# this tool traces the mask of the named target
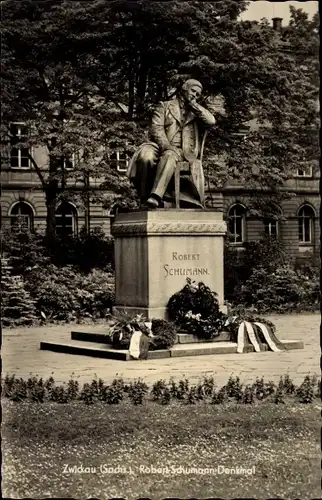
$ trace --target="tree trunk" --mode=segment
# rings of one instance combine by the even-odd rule
[[[138,76],[137,81],[137,106],[136,113],[137,111],[137,116],[139,116],[143,113],[146,90],[147,84],[148,69],[144,61],[144,56],[145,55],[141,54],[141,64],[140,64]]]
[[[47,185],[45,190],[46,200],[47,215],[46,224],[46,234],[49,239],[55,237],[56,231],[55,215],[56,209],[56,204],[58,192],[57,186],[57,182],[53,181]]]
[[[90,190],[89,176],[88,172],[85,172],[84,180],[85,194],[85,232],[87,236],[90,234],[90,203],[89,188]]]
[[[47,217],[46,234],[48,238],[55,237],[56,233],[56,227],[55,218],[57,198],[59,190],[58,181],[55,177],[60,162],[60,158],[50,153],[49,162],[49,177],[45,187],[46,202],[47,212]],[[56,142],[56,139],[53,139],[53,146]]]
[[[129,119],[132,120],[133,118],[134,113],[135,97],[135,78],[133,68],[133,63],[131,63],[129,69],[128,83],[129,85],[129,92],[128,111]]]

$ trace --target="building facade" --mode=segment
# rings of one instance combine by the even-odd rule
[[[284,188],[290,195],[275,209],[279,216],[275,218],[263,218],[252,214],[251,205],[252,199],[246,186],[232,182],[226,185],[220,194],[216,193],[214,206],[223,211],[228,225],[230,244],[241,249],[249,242],[261,240],[265,236],[276,238],[282,242],[290,253],[295,256],[306,256],[319,255],[320,239],[319,211],[320,205],[320,169],[318,164],[306,166],[296,171],[293,178],[288,180]],[[48,153],[44,148],[36,147],[29,149],[14,146],[20,138],[21,142],[28,132],[23,123],[12,123],[10,127],[11,143],[2,156],[1,189],[1,211],[2,225],[8,229],[19,230],[20,226],[33,231],[44,231],[46,227],[46,199],[40,180],[30,160],[30,154],[45,173],[48,168]],[[75,201],[61,203],[56,208],[56,233],[76,235],[85,227],[92,230],[96,227],[100,227],[109,235],[111,218],[109,209],[104,209],[102,203],[78,202],[76,196]],[[126,173],[129,158],[124,152],[116,151],[110,162],[121,175]],[[273,18],[273,29],[283,33],[282,18]],[[78,184],[68,184],[74,190],[83,191],[86,183],[78,180]],[[65,165],[66,170],[73,170],[76,159],[72,156]],[[91,187],[98,188],[102,179],[89,179]],[[287,41],[284,45],[283,50],[287,50]]]
[[[250,207],[252,199],[245,186],[232,183],[225,186],[220,195],[216,194],[215,206],[222,210],[228,226],[231,246],[242,249],[247,242],[257,241],[266,236],[276,238],[282,242],[290,253],[296,256],[306,256],[318,255],[320,236],[319,214],[320,200],[319,188],[320,170],[318,166],[298,170],[293,178],[288,181],[284,188],[291,194],[277,209],[281,216],[269,219],[252,215]],[[24,228],[33,231],[44,231],[46,227],[46,199],[40,180],[28,157],[29,152],[45,173],[48,165],[48,156],[44,148],[35,148],[31,151],[12,147],[3,158],[1,181],[2,192],[1,201],[2,227],[14,230]],[[56,209],[56,234],[78,235],[86,223],[86,209],[83,203],[73,202],[59,203]],[[110,214],[108,209],[103,208],[102,203],[91,203],[87,206],[90,222],[90,230],[100,226],[106,234],[110,234]],[[114,166],[121,174],[125,175],[129,158],[121,152],[117,152],[111,160]],[[17,134],[26,133],[23,124],[13,124],[12,130]],[[100,179],[90,179],[92,187],[99,186]],[[78,182],[76,189],[84,190],[84,183]],[[74,161],[72,157],[68,168],[72,170]]]

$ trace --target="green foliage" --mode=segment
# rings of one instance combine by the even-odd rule
[[[168,405],[170,403],[171,399],[171,394],[169,388],[166,387],[162,393],[161,396],[160,401],[162,405]]]
[[[43,312],[49,320],[62,320],[69,321],[87,317],[93,319],[105,317],[109,315],[114,301],[114,287],[111,283],[111,275],[105,272],[95,269],[88,274],[80,274],[77,269],[70,266],[60,268],[53,265],[50,265],[44,268],[36,267],[29,271],[25,277],[27,289],[36,302],[37,309]]]
[[[99,379],[97,385],[97,396],[99,400],[104,402],[108,404],[119,404],[123,400],[124,394],[124,387],[125,389],[124,383],[122,379],[114,379],[110,385],[105,385],[101,378]]]
[[[151,391],[151,395],[153,400],[160,400],[162,397],[167,386],[165,380],[159,380],[153,384]]]
[[[68,397],[70,400],[74,400],[78,397],[79,391],[79,384],[77,380],[70,379],[68,383],[67,388]]]
[[[148,329],[145,324],[145,318],[141,315],[136,315],[134,316],[124,311],[122,312],[118,312],[111,318],[109,331],[107,335],[107,341],[112,344],[113,347],[119,349],[129,349],[131,338],[134,330],[139,330],[147,334],[149,333]]]
[[[2,242],[2,252],[7,256],[9,264],[12,268],[12,274],[24,276],[26,270],[35,266],[45,266],[50,260],[48,251],[44,243],[44,237],[39,233],[32,233],[29,231],[14,232],[16,231],[4,231]]]
[[[257,400],[261,401],[265,399],[274,393],[276,387],[274,383],[275,382],[269,381],[268,383],[264,382],[263,376],[261,379],[257,378],[256,379],[256,380],[252,386]],[[292,383],[290,379],[288,379],[288,383]]]
[[[287,253],[282,243],[276,239],[266,238],[257,242],[247,242],[243,251],[239,251],[233,246],[226,244],[224,251],[224,272],[225,296],[226,300],[235,304],[242,302],[242,290],[245,283],[250,277],[254,269],[259,268],[264,268],[269,273],[273,271],[279,266],[287,264],[292,264],[292,259]]]
[[[80,395],[80,399],[87,405],[91,405],[94,404],[95,400],[95,396],[96,396],[92,386],[90,384],[86,383],[85,383],[82,390]]]
[[[219,311],[219,304],[215,292],[211,291],[204,283],[196,283],[187,278],[187,282],[183,289],[173,295],[169,300],[167,307],[170,319],[174,321],[178,326],[188,332],[196,335],[202,338],[212,338],[218,336],[224,325],[226,318],[224,314]]]
[[[262,336],[260,328],[253,323],[257,322],[262,323],[271,329],[274,334],[276,332],[276,328],[274,324],[269,320],[260,316],[257,316],[247,311],[243,305],[234,308],[228,318],[228,324],[225,325],[225,331],[230,332],[230,338],[232,342],[237,342],[238,332],[239,326],[241,322],[246,321],[252,323],[253,328],[258,334],[261,339]]]
[[[305,294],[301,277],[288,264],[277,268],[272,272],[268,273],[267,270],[261,267],[254,269],[250,277],[246,282],[242,290],[241,297],[243,303],[246,307],[255,306],[258,311],[262,313],[269,312],[283,312],[295,310],[302,304],[305,299]]]
[[[282,404],[293,399],[305,404],[312,403],[319,395],[320,387],[316,375],[306,376],[300,386],[296,387],[288,374],[280,378],[278,385],[271,381],[266,382],[263,377],[257,378],[255,382],[244,387],[239,377],[230,376],[226,384],[217,391],[213,377],[204,377],[196,384],[190,385],[188,379],[181,379],[176,383],[172,378],[168,381],[162,379],[155,382],[151,388],[140,378],[126,385],[122,378],[115,379],[108,385],[101,379],[94,378],[91,383],[85,383],[80,391],[77,380],[70,379],[67,385],[56,385],[54,378],[50,377],[45,381],[37,376],[30,377],[26,380],[7,374],[2,380],[2,396],[17,402],[28,401],[39,403],[50,401],[63,404],[78,400],[87,405],[103,403],[108,404],[119,404],[123,401],[129,401],[135,405],[141,405],[145,402],[151,401],[163,405],[168,405],[173,401],[177,401],[183,404],[194,405],[202,402],[206,404],[231,404],[236,402],[243,404],[252,404],[256,402],[271,401],[277,404]]]
[[[208,397],[212,395],[215,389],[215,382],[213,376],[204,376],[202,382],[203,390],[206,397],[208,396]]]
[[[138,379],[132,383],[132,381],[129,385],[128,392],[128,396],[131,401],[134,405],[142,405],[145,397],[148,391],[148,387],[147,384],[140,379]]]
[[[296,393],[295,392],[295,386],[290,377],[287,373],[284,377],[281,377],[281,386],[284,393],[288,395]]]
[[[85,404],[90,405],[99,402],[103,402],[107,404],[119,404],[123,400],[124,394],[124,384],[123,380],[119,379],[115,379],[110,385],[106,385],[102,379],[96,379],[96,378],[92,380],[91,384],[84,384],[83,388],[79,396],[80,400],[84,401]],[[77,398],[78,391],[75,395],[75,398]]]
[[[244,404],[253,404],[255,400],[254,397],[254,389],[252,385],[246,385],[241,401]]]
[[[232,398],[239,402],[242,400],[243,396],[243,385],[240,381],[239,377],[233,378],[235,377],[230,376],[228,381],[225,387],[226,389],[227,396],[228,398]]]
[[[123,396],[123,391],[117,386],[112,384],[112,385],[107,387],[105,392],[104,393],[104,401],[109,404],[119,404],[121,400],[122,402]]]
[[[228,401],[226,400],[228,399],[226,387],[224,386],[223,386],[216,392],[214,391],[212,398],[212,404],[223,404]]]
[[[23,280],[18,276],[11,276],[9,268],[4,265],[2,269],[1,286],[1,322],[4,327],[13,327],[30,325],[37,322],[36,309],[36,303],[29,291],[25,288]]]
[[[193,405],[197,403],[199,399],[199,396],[197,391],[197,387],[194,385],[190,387],[188,392],[187,395],[186,402],[187,404],[191,404]]]
[[[285,395],[283,388],[284,389],[283,381],[281,380],[280,380],[275,393],[274,398],[274,403],[277,404],[284,404],[285,402],[284,394]]]
[[[51,262],[58,266],[72,265],[79,268],[81,272],[88,272],[94,268],[104,270],[110,273],[114,266],[114,242],[113,238],[106,235],[102,229],[98,227],[91,231],[89,235],[82,232],[79,237],[72,237],[62,238],[56,237],[44,242],[50,252]]]
[[[4,381],[3,391],[2,392],[4,396],[12,400],[12,401],[19,402],[24,400],[28,397],[27,384],[22,378],[18,379],[14,375],[11,377],[6,377]]]
[[[253,315],[246,311],[244,306],[238,306],[229,316],[219,311],[219,304],[215,293],[202,283],[196,284],[187,277],[187,283],[182,290],[173,295],[168,302],[168,312],[171,319],[173,319],[178,326],[187,332],[198,336],[205,339],[213,338],[217,336],[224,330],[230,332],[231,340],[236,343],[239,325],[242,321],[259,322],[263,323],[270,327],[275,333],[275,326],[269,320]]]
[[[318,310],[320,302],[319,264],[310,260],[295,262],[287,253],[281,243],[275,240],[270,239],[259,242],[253,242],[246,245],[244,252],[238,252],[228,246],[225,251],[225,297],[233,305],[236,314],[244,308],[252,308],[260,313],[275,312],[283,313],[285,312]]]
[[[59,267],[63,267],[69,265],[76,267],[83,273],[89,272],[93,269],[101,269],[111,273],[114,266],[114,243],[113,239],[105,234],[101,228],[95,228],[88,236],[83,232],[77,237],[68,237],[64,238],[56,237],[49,238],[42,234],[38,233],[30,233],[29,231],[15,232],[8,231],[4,232],[2,250],[7,255],[13,274],[24,276],[31,269],[36,266],[44,268],[49,264],[53,264]]]
[[[165,320],[157,319],[152,319],[152,332],[154,336],[150,341],[149,349],[153,350],[164,349],[168,349],[172,347],[175,342],[177,331],[173,323]]]
[[[296,391],[296,394],[300,402],[304,404],[312,403],[315,397],[315,392],[314,394],[317,384],[317,380],[316,376],[315,376],[310,377],[308,374],[300,386]]]
[[[94,2],[64,1],[55,0],[48,2],[7,0],[2,6],[4,22],[2,50],[3,94],[3,121],[5,125],[14,119],[29,119],[33,128],[26,145],[38,144],[48,148],[50,156],[48,173],[42,172],[36,162],[32,164],[39,177],[46,195],[49,233],[54,233],[53,206],[59,197],[64,196],[66,179],[83,182],[86,176],[105,177],[105,185],[121,196],[120,189],[128,196],[130,189],[128,181],[116,172],[108,156],[117,148],[127,149],[129,154],[144,137],[151,106],[158,101],[171,98],[175,88],[188,76],[200,79],[204,85],[205,101],[214,108],[217,119],[217,128],[210,132],[205,161],[210,184],[221,185],[233,177],[260,191],[268,187],[275,193],[290,174],[304,160],[315,161],[319,154],[317,108],[319,85],[318,53],[319,41],[318,15],[311,21],[301,10],[292,10],[290,24],[282,34],[271,28],[267,21],[240,21],[237,16],[246,9],[247,2],[231,0],[226,2],[168,2],[165,9],[162,2],[131,2],[98,0]],[[74,171],[65,170],[63,160],[76,150],[81,153]],[[88,194],[85,185],[81,193],[81,200]],[[238,133],[242,127],[248,129],[243,137]],[[253,127],[249,126],[255,118],[258,123]],[[103,151],[98,159],[97,150]]]
[[[63,384],[58,386],[57,387],[54,383],[48,390],[48,400],[54,402],[61,404],[65,404],[69,403],[71,399],[70,394]]]
[[[144,318],[140,315],[134,316],[124,313],[117,313],[111,321],[111,327],[107,338],[114,348],[125,349],[129,348],[131,339],[133,332],[133,327],[147,334],[150,333],[145,324]],[[167,349],[173,346],[176,338],[176,330],[173,324],[165,320],[156,319],[152,319],[152,324],[151,329],[153,336],[149,338],[149,349],[154,350]]]

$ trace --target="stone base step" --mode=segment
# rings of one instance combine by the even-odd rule
[[[176,340],[175,344],[183,344],[204,343],[222,342],[226,342],[230,341],[230,333],[228,332],[222,332],[216,337],[212,339],[204,340],[206,339],[201,339],[197,336],[191,334],[185,333],[181,333],[181,332],[176,335]]]
[[[74,354],[110,359],[114,359],[128,361],[133,359],[129,354],[128,350],[114,349],[106,343],[100,344],[94,347],[89,345],[88,341],[72,340],[73,343],[40,342],[40,350],[47,350],[61,353]],[[187,344],[178,344],[167,350],[149,351],[148,356],[148,360],[174,357],[191,356],[217,354],[230,354],[237,353],[237,343],[231,342],[223,342],[211,342],[200,344],[201,343]],[[304,344],[300,341],[285,340],[281,341],[287,350],[296,349],[304,349]],[[244,352],[254,352],[253,345],[247,345]],[[269,348],[265,346],[266,352]]]
[[[181,332],[176,335],[176,339],[175,344],[183,344],[206,343],[211,343],[215,342],[230,341],[230,332],[221,332],[218,336],[213,339],[205,340],[193,335]],[[71,334],[71,339],[75,340],[99,343],[106,343],[107,339],[107,335],[103,333],[72,331]]]

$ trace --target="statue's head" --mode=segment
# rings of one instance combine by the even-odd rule
[[[197,80],[192,79],[188,79],[182,86],[181,89],[181,93],[184,99],[189,102],[189,101],[194,100],[198,100],[201,95],[202,91],[203,88],[201,83]]]

